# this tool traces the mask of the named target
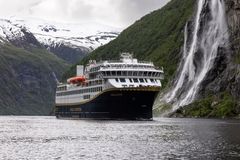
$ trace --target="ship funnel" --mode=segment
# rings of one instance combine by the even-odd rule
[[[121,59],[132,59],[133,55],[127,52],[124,52],[120,54]]]
[[[137,60],[133,59],[133,55],[129,53],[125,52],[120,54],[121,60],[122,62],[127,63],[131,63],[136,61]]]
[[[84,66],[82,65],[77,65],[76,70],[77,76],[82,76],[84,73]]]

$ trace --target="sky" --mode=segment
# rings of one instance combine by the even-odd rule
[[[130,25],[140,18],[146,14],[150,13],[152,11],[160,8],[171,0],[0,0],[0,17],[7,18],[12,16],[21,17],[32,17],[46,20],[51,21],[71,23],[82,23],[91,22],[100,23],[120,28],[124,28]]]

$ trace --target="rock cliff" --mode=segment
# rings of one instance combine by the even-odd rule
[[[239,116],[240,112],[240,0],[225,0],[227,25],[228,25],[228,30],[229,38],[228,47],[224,49],[219,47],[218,54],[215,60],[213,68],[209,71],[206,77],[202,83],[200,88],[198,97],[193,103],[186,106],[183,106],[175,112],[170,115],[175,116],[200,117],[234,117]]]

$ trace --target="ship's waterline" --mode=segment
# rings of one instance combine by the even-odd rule
[[[108,119],[141,119],[152,120],[152,108],[154,100],[161,87],[161,79],[163,79],[163,69],[159,69],[154,66],[152,62],[141,62],[134,58],[128,53],[122,53],[120,60],[114,61],[102,61],[97,63],[95,60],[91,60],[86,66],[77,66],[77,76],[68,79],[66,84],[59,84],[56,93],[56,100],[55,115],[59,118],[79,118]]]

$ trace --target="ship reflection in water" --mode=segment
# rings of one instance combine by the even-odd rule
[[[154,121],[97,121],[91,120],[87,121],[81,120],[58,120],[53,117],[28,117],[2,116],[0,119],[0,159],[55,159],[112,159],[175,159],[179,158],[186,159],[236,159],[240,158],[240,121],[234,120],[217,120],[195,119],[154,119]]]

